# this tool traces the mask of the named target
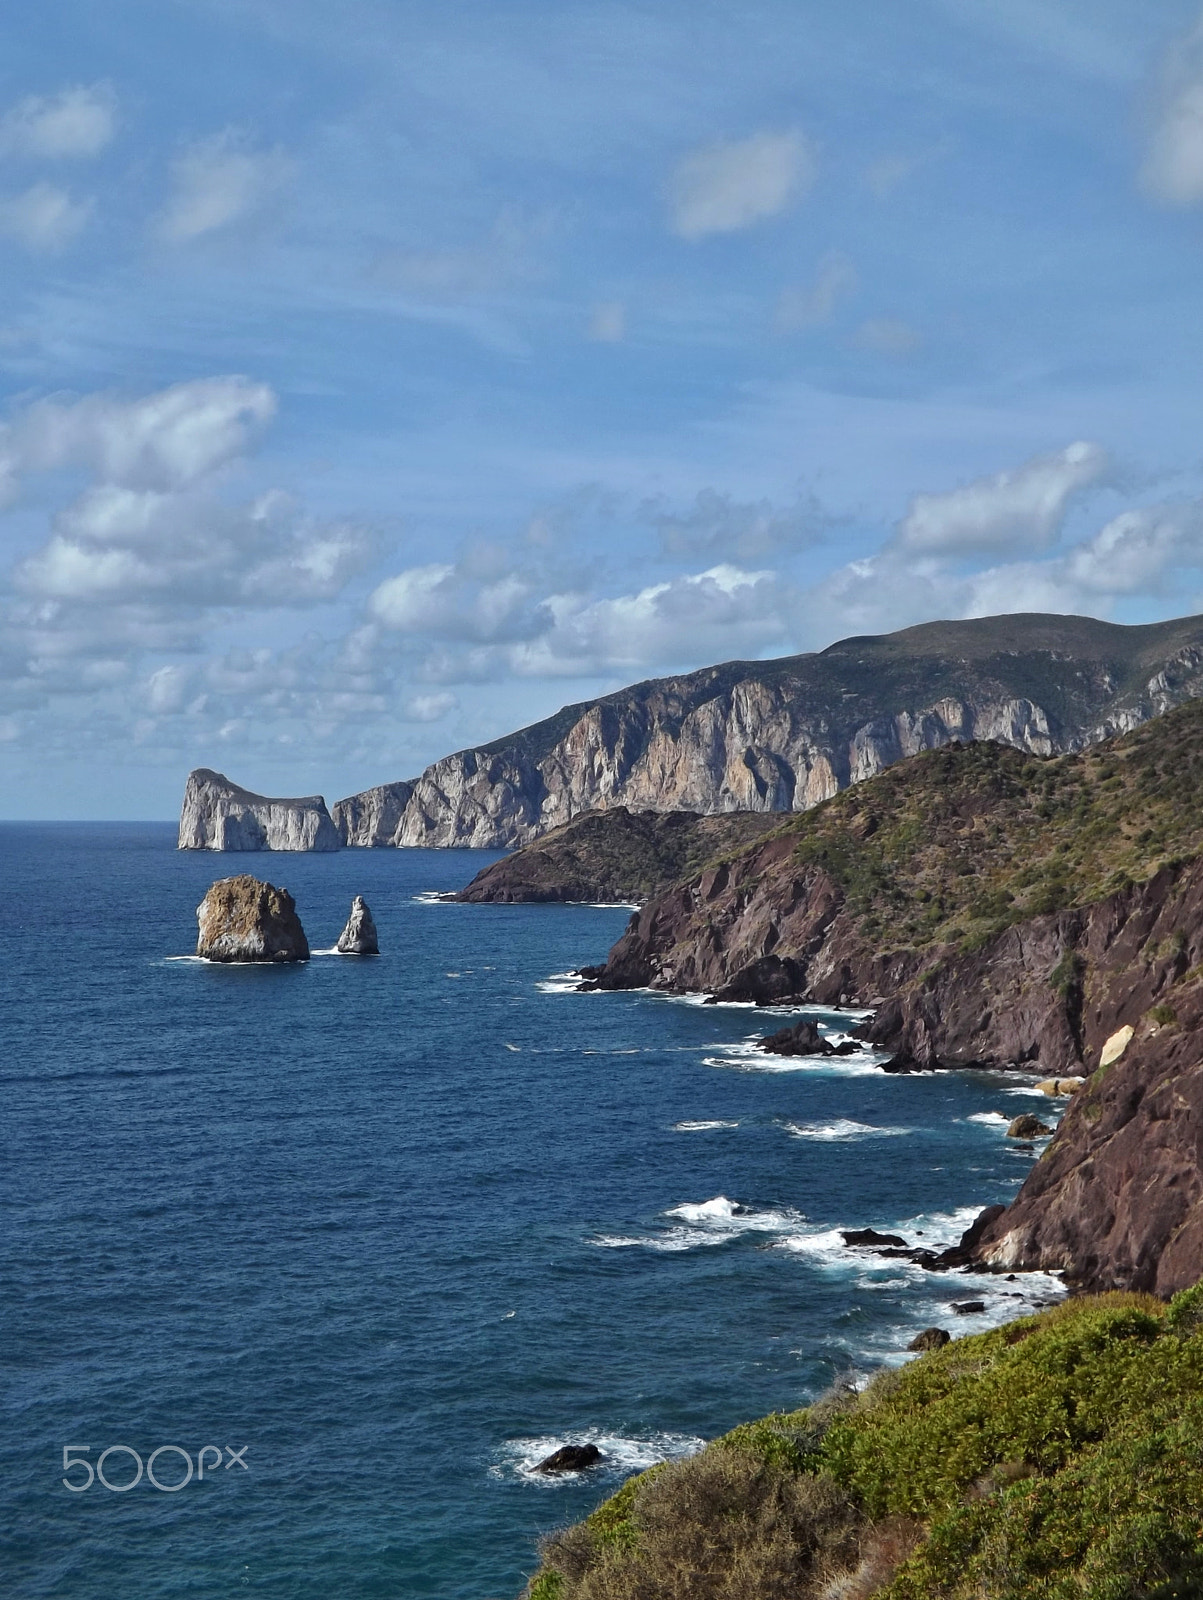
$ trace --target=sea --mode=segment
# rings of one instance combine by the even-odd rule
[[[445,903],[493,854],[418,850],[246,856],[176,851],[174,827],[156,824],[0,825],[2,1120],[0,1594],[25,1600],[189,1600],[247,1594],[281,1600],[513,1600],[536,1565],[538,1536],[584,1515],[633,1470],[693,1451],[734,1425],[904,1360],[907,1341],[929,1324],[975,1332],[1058,1298],[1056,1278],[936,1274],[844,1244],[840,1230],[874,1227],[931,1247],[953,1242],[982,1206],[1012,1198],[1040,1148],[1006,1139],[1009,1118],[1047,1105],[1030,1079],[971,1072],[887,1076],[874,1056],[780,1059],[754,1047],[793,1013],[636,993],[577,993],[572,969],[602,959],[631,914],[628,907]],[[314,954],[305,966],[214,965],[195,959],[196,907],[212,880],[248,869],[292,891]],[[332,953],[354,894],[364,894],[380,930],[378,959]],[[533,1468],[561,1444],[590,1442],[603,1452],[592,1471],[550,1479]],[[862,1014],[812,1012],[834,1038]]]

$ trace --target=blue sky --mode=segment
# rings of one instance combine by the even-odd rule
[[[1203,15],[1178,0],[928,0],[645,5],[272,0],[51,1],[7,26],[0,72],[0,373],[0,813],[10,816],[172,816],[188,768],[205,763],[266,792],[347,794],[626,682],[724,659],[780,655],[935,618],[1041,608],[1138,621],[1203,610]]]

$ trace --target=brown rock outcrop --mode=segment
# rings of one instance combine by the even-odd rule
[[[215,962],[253,962],[282,963],[307,961],[311,952],[290,893],[246,874],[217,881],[211,886],[197,910],[199,928],[196,955]]]
[[[1119,1061],[1097,1070],[1071,1102],[1045,1155],[1035,1164],[1011,1207],[988,1223],[973,1251],[982,1263],[997,1270],[1062,1269],[1077,1286],[1093,1290],[1125,1288],[1171,1295],[1203,1276],[1203,1061],[1199,1041],[1203,1020],[1203,980],[1193,976],[1173,988],[1174,1023],[1164,1025],[1141,1013],[1141,994],[1127,1015],[1134,1019],[1135,1037]]]

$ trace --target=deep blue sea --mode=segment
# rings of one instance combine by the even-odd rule
[[[534,1565],[537,1534],[583,1514],[627,1473],[771,1409],[803,1404],[840,1373],[898,1360],[907,1338],[932,1321],[976,1330],[1057,1293],[1055,1283],[941,1276],[843,1247],[836,1229],[872,1225],[938,1244],[955,1238],[979,1206],[1012,1196],[1033,1156],[1005,1140],[1005,1119],[1036,1104],[1029,1084],[976,1073],[888,1077],[866,1059],[792,1063],[748,1048],[781,1015],[635,994],[576,995],[562,974],[603,956],[627,920],[623,908],[445,905],[429,894],[461,886],[492,856],[479,852],[382,851],[245,857],[176,852],[172,826],[138,825],[0,826],[0,971],[3,975],[3,1428],[0,1594],[78,1600],[171,1600],[251,1594],[279,1600],[511,1600]],[[193,960],[198,900],[214,878],[249,869],[290,889],[315,952],[333,946],[356,892],[365,895],[380,929],[380,959],[320,955],[298,968],[218,967]],[[577,1479],[544,1481],[529,1468],[559,1443],[594,1440],[607,1464]],[[949,1302],[981,1297],[986,1314],[954,1318]]]

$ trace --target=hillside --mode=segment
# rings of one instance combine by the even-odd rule
[[[526,846],[487,866],[462,890],[450,898],[465,902],[644,902],[673,883],[699,870],[714,856],[742,846],[776,827],[779,819],[770,814],[744,812],[707,817],[685,812],[633,812],[619,805],[608,810],[584,813]]]
[[[345,844],[510,847],[529,842],[584,811],[624,804],[631,809],[701,813],[802,811],[909,755],[958,740],[994,739],[1038,755],[1080,749],[1203,693],[1203,617],[1130,628],[1074,616],[1016,615],[923,625],[888,635],[846,639],[824,651],[765,662],[732,662],[680,676],[653,680],[561,709],[555,716],[490,743],[444,757],[415,779],[384,785],[336,803],[331,812]]]
[[[543,1540],[543,1565],[527,1589],[529,1600],[899,1600],[1169,1600],[1203,1593],[1203,1330],[1203,1289],[1195,1288],[1166,1305],[1139,1295],[1082,1298],[922,1356],[905,1369],[882,1371],[861,1394],[841,1389],[810,1407],[743,1425],[689,1460],[657,1467],[629,1481],[583,1523]]]

